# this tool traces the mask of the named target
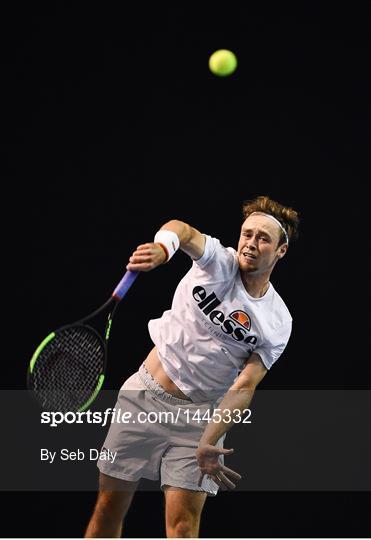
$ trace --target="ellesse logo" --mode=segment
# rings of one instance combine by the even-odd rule
[[[231,336],[234,340],[255,345],[257,342],[257,337],[254,335],[247,335],[251,327],[251,320],[248,314],[241,310],[235,310],[226,316],[222,311],[215,309],[222,303],[213,291],[209,295],[203,286],[197,286],[192,289],[193,298],[197,303],[198,307],[209,319],[215,326],[218,326],[223,333]]]
[[[251,321],[249,315],[243,311],[237,310],[229,314],[229,317],[233,318],[235,320],[242,326],[248,330],[250,330],[251,326]]]

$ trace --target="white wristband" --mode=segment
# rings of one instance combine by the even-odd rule
[[[162,229],[157,232],[154,238],[154,243],[160,243],[166,253],[167,257],[167,263],[179,248],[180,244],[178,235],[172,231]]]

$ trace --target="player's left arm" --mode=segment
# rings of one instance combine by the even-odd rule
[[[267,370],[258,354],[252,353],[245,367],[240,373],[238,377],[224,396],[218,408],[220,415],[216,417],[218,421],[211,421],[205,430],[200,440],[200,447],[204,444],[214,445],[233,425],[236,421],[238,417],[250,404],[256,388],[267,372]]]
[[[207,426],[199,442],[198,448],[196,452],[197,461],[200,469],[200,473],[199,486],[205,475],[209,475],[219,486],[230,489],[235,487],[234,481],[239,480],[241,477],[238,473],[221,464],[219,460],[219,455],[227,455],[233,453],[234,449],[220,449],[215,446],[218,440],[242,417],[243,411],[249,407],[256,388],[265,375],[267,370],[258,354],[252,353],[245,367],[223,398],[216,411],[217,413]]]

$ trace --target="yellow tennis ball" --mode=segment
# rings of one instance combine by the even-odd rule
[[[212,72],[216,75],[221,76],[227,76],[233,73],[237,66],[237,59],[235,55],[231,50],[221,49],[216,51],[210,56],[209,61],[209,67]]]

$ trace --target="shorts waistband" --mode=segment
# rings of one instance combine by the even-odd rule
[[[185,405],[189,405],[193,403],[191,400],[187,400],[178,398],[174,396],[165,390],[161,384],[149,373],[144,364],[139,367],[138,373],[140,378],[149,391],[154,394],[158,398],[171,404]]]

